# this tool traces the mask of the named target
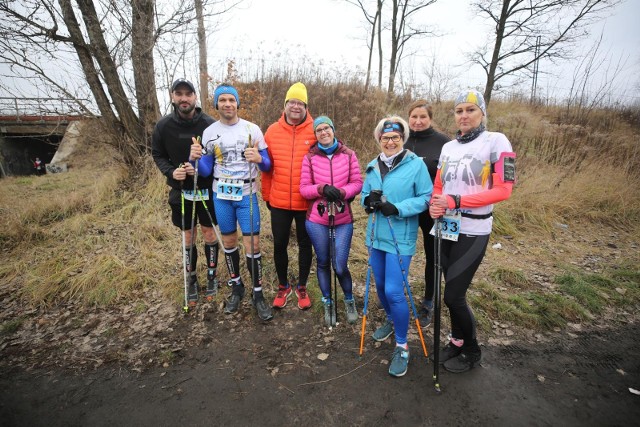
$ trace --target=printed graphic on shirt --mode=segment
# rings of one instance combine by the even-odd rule
[[[206,129],[203,135],[204,146],[207,153],[212,153],[215,159],[214,166],[214,177],[218,178],[241,179],[246,180],[250,178],[256,178],[258,174],[258,165],[251,165],[251,176],[249,176],[249,165],[244,156],[244,151],[248,147],[250,142],[257,145],[259,150],[266,149],[266,144],[262,133],[258,126],[242,119],[237,123],[230,126],[217,122]]]
[[[477,138],[470,142],[462,144],[455,140],[445,144],[442,150],[439,163],[443,190],[443,194],[457,194],[462,196],[480,193],[491,188],[493,184],[491,175],[492,165],[499,159],[501,152],[511,152],[511,144],[503,134],[492,132],[484,132]],[[461,232],[469,234],[488,234],[491,230],[492,218],[483,219],[471,218],[462,216]],[[460,212],[475,215],[485,215],[491,213],[494,205],[489,205],[476,208],[461,208]]]

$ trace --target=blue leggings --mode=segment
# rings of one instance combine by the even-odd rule
[[[324,297],[331,298],[331,273],[330,250],[329,227],[324,225],[312,222],[308,220],[305,223],[307,232],[315,250],[317,261],[317,277],[319,286]],[[335,263],[334,268],[346,299],[352,299],[352,278],[347,264],[348,260],[353,232],[353,224],[349,223],[335,226]]]
[[[387,315],[387,319],[393,322],[396,342],[398,344],[407,344],[407,334],[409,323],[409,309],[405,294],[402,269],[400,267],[397,254],[371,248],[371,264],[376,284],[376,288],[379,299]],[[412,256],[406,255],[401,257],[403,270],[408,274]]]

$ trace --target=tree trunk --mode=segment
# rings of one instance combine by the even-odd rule
[[[371,29],[371,34],[369,46],[368,63],[367,68],[367,72],[365,86],[365,92],[368,90],[370,83],[371,76],[372,58],[374,47],[376,30],[376,26],[378,17],[378,14],[376,14],[373,21]]]
[[[195,0],[195,7],[198,26],[197,28],[197,32],[199,51],[199,72],[200,76],[199,81],[199,87],[201,104],[203,111],[210,114],[211,106],[208,100],[208,66],[207,49],[206,36],[203,13],[203,7],[202,0]]]
[[[131,0],[132,14],[132,61],[138,109],[142,131],[142,147],[146,152],[150,151],[150,142],[153,129],[159,117],[159,106],[156,92],[155,71],[153,54],[154,42],[154,14],[155,0]]]
[[[95,67],[90,51],[84,40],[79,24],[76,18],[71,4],[71,0],[58,0],[65,24],[73,41],[73,46],[77,54],[86,79],[89,87],[95,99],[99,110],[103,119],[108,127],[117,133],[122,132],[122,127],[113,111],[108,97],[100,80],[99,74]]]
[[[393,0],[392,17],[391,42],[391,54],[389,62],[389,73],[387,94],[387,98],[390,99],[393,94],[394,90],[395,82],[395,78],[397,67],[396,61],[398,50],[399,41],[398,32],[398,22],[397,18],[398,10],[398,0]]]
[[[501,47],[503,41],[506,22],[510,5],[510,0],[503,0],[501,14],[496,29],[496,37],[491,62],[487,73],[487,77],[484,94],[485,102],[487,106],[489,105],[492,93],[495,83],[495,76],[497,67],[499,62]]]
[[[379,17],[378,20],[378,54],[379,58],[378,65],[378,89],[382,91],[383,67],[383,60],[382,41],[381,36],[382,38],[382,18],[381,13],[383,0],[377,0],[377,13]]]
[[[98,64],[111,99],[126,133],[132,140],[134,144],[144,148],[144,143],[140,144],[143,134],[139,121],[128,99],[120,80],[117,69],[104,38],[103,32],[92,0],[77,0],[86,28],[93,51],[93,55]]]

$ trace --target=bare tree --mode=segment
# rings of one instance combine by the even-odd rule
[[[131,44],[132,57],[131,56],[139,118],[142,125],[143,140],[149,143],[153,127],[159,116],[159,107],[156,89],[154,58],[153,54],[155,43],[154,33],[147,30],[154,27],[154,15],[155,0],[131,0],[132,19]]]
[[[95,60],[100,68],[101,73],[110,96],[126,134],[134,141],[142,141],[141,123],[136,115],[125,91],[119,76],[117,66],[113,58],[106,42],[94,4],[91,0],[79,0],[78,5],[83,18],[92,49],[92,56]],[[141,72],[149,72],[153,73],[153,70],[141,70]],[[77,42],[84,44],[84,40],[73,40]],[[60,4],[71,0],[59,0]],[[132,55],[137,53],[132,51]]]
[[[579,39],[585,36],[587,27],[622,1],[619,0],[476,0],[472,4],[479,14],[488,17],[495,25],[492,41],[481,47],[471,54],[471,60],[482,67],[486,75],[486,81],[484,93],[485,99],[488,104],[495,89],[499,89],[498,82],[508,76],[517,78],[527,74],[535,63],[544,58],[553,62],[571,57],[571,49]]]
[[[73,97],[79,87],[90,90],[96,106],[87,105],[84,97],[77,96],[77,103],[82,111],[88,112],[96,107],[111,129],[127,136],[117,140],[127,162],[136,162],[140,155],[149,151],[149,136],[159,114],[154,53],[163,37],[187,32],[196,18],[193,0],[181,0],[158,6],[155,0],[24,0],[18,4],[0,0],[0,62],[9,65],[13,75],[41,81],[49,90]],[[203,18],[224,13],[242,1],[202,0],[202,7],[221,5],[222,9],[210,10]],[[172,57],[178,60],[181,54],[171,45]],[[74,72],[81,69],[80,79]]]
[[[412,38],[416,38],[435,34],[430,30],[428,30],[426,25],[414,25],[411,18],[418,12],[428,6],[434,4],[437,0],[418,1],[404,0],[392,0],[391,27],[391,46],[389,62],[388,94],[392,95],[394,91],[396,76],[401,61],[403,57],[404,50],[407,44]]]
[[[372,59],[376,37],[376,32],[381,30],[381,13],[384,0],[376,0],[376,7],[375,14],[371,15],[362,0],[346,0],[346,2],[359,7],[363,14],[365,19],[370,26],[370,35],[367,43],[368,51],[369,49],[368,58],[367,71],[365,85],[365,91],[368,90],[371,80]],[[381,66],[380,64],[379,77],[379,88],[381,85]],[[382,58],[381,49],[381,45],[379,42],[379,58]],[[380,37],[377,38],[380,42]]]
[[[394,93],[396,77],[408,43],[412,39],[436,34],[424,24],[415,24],[414,19],[419,11],[430,5],[434,4],[438,0],[392,0],[387,3],[383,0],[376,0],[367,5],[363,0],[344,0],[348,3],[360,8],[366,20],[371,25],[370,38],[368,43],[369,53],[367,79],[367,88],[371,68],[374,39],[377,34],[379,67],[378,74],[378,85],[381,89],[383,70],[383,52],[382,48],[383,30],[390,30],[390,47],[387,91],[390,97]],[[386,15],[383,11],[383,5],[389,5],[388,18],[383,26],[383,21]]]
[[[203,7],[202,0],[195,0],[195,7],[197,22],[197,35],[199,50],[199,72],[200,76],[199,81],[200,98],[202,107],[205,112],[207,112],[211,109],[207,101],[208,95],[208,80],[209,82],[208,68],[207,47]]]

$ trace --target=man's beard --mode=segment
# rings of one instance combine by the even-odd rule
[[[180,104],[176,104],[177,108],[180,113],[186,115],[190,114],[195,108],[195,104],[190,104],[186,107],[182,107]]]

